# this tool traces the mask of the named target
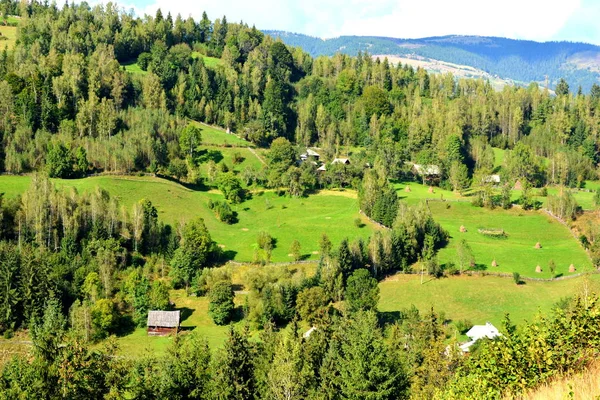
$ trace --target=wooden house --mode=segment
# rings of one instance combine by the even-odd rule
[[[171,334],[177,334],[180,326],[180,311],[149,311],[147,322],[147,331],[149,336],[165,336]]]

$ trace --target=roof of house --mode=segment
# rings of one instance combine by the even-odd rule
[[[436,165],[426,165],[414,164],[413,166],[416,172],[420,175],[430,176],[433,175],[440,175],[441,173],[440,167]]]
[[[335,164],[340,163],[345,164],[349,164],[350,162],[350,160],[346,158],[336,158],[330,163]]]
[[[484,177],[484,181],[487,183],[500,183],[501,181],[500,175],[496,174],[495,174]]]
[[[466,334],[471,340],[459,346],[463,352],[468,352],[471,346],[480,339],[485,338],[493,339],[501,335],[497,328],[487,321],[485,325],[476,325],[471,328]]]
[[[321,165],[318,169],[317,167],[317,171],[326,171],[326,167],[324,163],[323,165]]]
[[[303,334],[303,338],[309,338],[312,333],[316,330],[317,330],[317,328],[313,326],[314,327],[312,327],[307,331]]]
[[[484,325],[475,325],[465,334],[470,338],[475,341],[482,338],[487,338],[492,339],[496,337],[500,336],[498,329],[489,322]]]
[[[147,326],[154,327],[160,327],[175,328],[179,326],[180,320],[180,311],[149,311],[148,316],[147,322]]]
[[[300,155],[301,159],[305,159],[309,157],[319,158],[321,156],[317,152],[311,149],[307,148],[306,152]]]

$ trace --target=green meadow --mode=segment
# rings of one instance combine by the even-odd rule
[[[193,52],[192,54],[192,58],[196,59],[201,58],[204,62],[205,66],[209,68],[214,68],[218,66],[223,65],[223,61],[221,59],[204,55],[198,52]]]
[[[17,27],[11,26],[5,26],[0,24],[0,37],[6,39],[0,39],[0,50],[4,50],[6,48],[11,51],[16,43]]]
[[[556,264],[556,274],[569,275],[569,265],[574,264],[578,273],[591,269],[591,262],[585,251],[574,237],[568,228],[542,211],[524,211],[517,207],[507,210],[499,208],[492,210],[471,205],[469,197],[462,197],[455,193],[437,188],[431,193],[428,187],[415,183],[399,183],[395,185],[402,200],[410,204],[417,204],[425,199],[436,200],[427,202],[434,217],[451,235],[449,245],[439,251],[439,259],[442,264],[456,261],[456,246],[459,240],[465,239],[472,249],[478,268],[492,272],[501,272],[506,273],[519,272],[522,276],[548,278],[552,277],[547,265],[552,259]],[[479,229],[503,229],[506,233],[506,238],[492,238],[479,233]],[[535,273],[538,264],[542,269],[541,273]],[[534,248],[538,241],[542,245],[541,249]],[[466,228],[466,232],[460,232],[461,225]],[[498,267],[490,266],[495,259]],[[406,191],[406,186],[410,186],[410,192]]]
[[[202,140],[202,144],[208,145],[219,146],[244,147],[253,147],[253,144],[245,140],[240,138],[234,134],[228,133],[222,129],[211,126],[197,122],[191,122],[201,129]]]
[[[407,275],[397,274],[380,283],[380,294],[379,311],[392,313],[400,311],[414,305],[422,312],[428,312],[433,306],[437,313],[443,312],[447,318],[453,321],[468,319],[474,324],[484,324],[487,320],[499,328],[506,313],[510,313],[512,323],[520,324],[526,320],[531,321],[540,311],[547,316],[557,302],[566,297],[593,291],[597,292],[600,288],[600,275],[588,275],[584,277],[547,282],[528,281],[517,286],[511,278],[487,276],[465,276],[437,279],[431,279],[426,276],[422,285],[420,275]]]
[[[142,177],[130,176],[100,176],[74,180],[53,179],[57,189],[68,190],[74,188],[79,192],[90,192],[99,187],[105,189],[113,196],[117,196],[122,204],[129,210],[135,202],[148,198],[157,208],[160,220],[170,224],[188,221],[197,216],[203,217],[214,240],[237,261],[253,261],[256,239],[259,232],[266,231],[277,241],[272,254],[272,261],[279,262],[292,261],[289,250],[294,239],[299,240],[304,258],[317,260],[318,242],[322,233],[327,233],[335,247],[345,238],[368,237],[374,228],[365,219],[362,226],[356,226],[355,219],[360,218],[355,192],[323,191],[305,198],[292,198],[278,195],[271,191],[260,191],[252,194],[251,199],[233,207],[238,213],[238,223],[230,225],[218,221],[207,205],[209,199],[218,200],[224,198],[217,190],[205,191],[197,191],[168,180],[147,176]],[[23,192],[28,188],[31,178],[27,176],[0,176],[0,192],[5,193],[5,197],[13,197]]]
[[[129,62],[127,63],[123,63],[122,66],[124,66],[126,71],[132,74],[136,74],[143,75],[147,74],[147,71],[142,70],[138,63],[136,62]]]

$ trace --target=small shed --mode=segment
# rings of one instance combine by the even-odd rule
[[[523,185],[521,181],[519,180],[517,180],[514,185],[513,190],[523,190]]]
[[[174,333],[175,335],[178,331],[180,326],[180,311],[149,311],[147,322],[147,331],[149,336],[165,336]]]
[[[303,338],[306,339],[308,339],[311,335],[313,332],[317,330],[317,328],[313,326],[307,331],[303,334]]]
[[[347,158],[336,158],[330,163],[333,164],[341,164],[348,165],[350,164],[350,160]]]
[[[492,174],[494,175],[489,175],[484,178],[484,183],[490,183],[494,185],[497,185],[501,183],[501,179],[500,175],[496,174]]]
[[[313,150],[309,148],[307,148],[306,152],[300,155],[301,160],[304,161],[305,161],[310,158],[317,161],[320,159],[320,154]]]
[[[423,180],[423,185],[427,181],[439,180],[441,174],[441,170],[439,166],[435,165],[427,165],[413,164],[412,168],[417,175],[421,176]]]

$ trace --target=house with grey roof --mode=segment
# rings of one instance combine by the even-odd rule
[[[147,322],[147,331],[149,336],[165,336],[173,333],[177,335],[180,325],[180,310],[175,311],[149,311]]]

